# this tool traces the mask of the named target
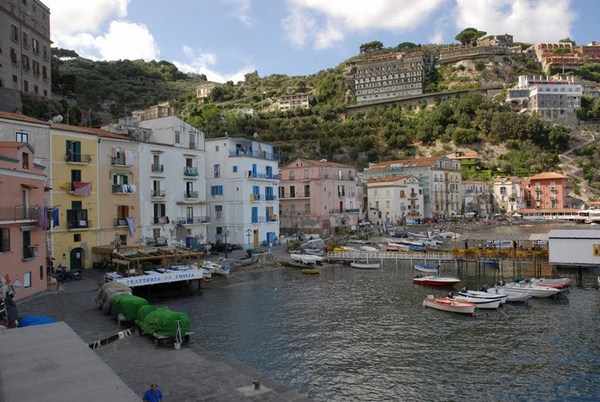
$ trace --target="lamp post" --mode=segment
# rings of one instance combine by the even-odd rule
[[[229,231],[226,229],[224,233],[225,245],[225,257],[227,260],[228,254],[228,241]]]

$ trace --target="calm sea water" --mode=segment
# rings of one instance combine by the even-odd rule
[[[600,293],[597,289],[596,270],[584,271],[584,289],[572,287],[568,293],[555,299],[533,299],[526,305],[507,305],[496,311],[480,311],[472,318],[424,308],[421,301],[429,294],[445,295],[447,291],[412,284],[413,271],[407,262],[397,266],[391,263],[379,270],[367,271],[340,265],[325,265],[320,275],[304,275],[299,270],[288,268],[260,273],[238,274],[243,281],[221,288],[203,290],[200,295],[168,301],[170,308],[188,313],[194,324],[194,342],[223,357],[240,360],[317,401],[376,401],[409,400],[443,401],[476,399],[498,401],[575,401],[600,400]],[[493,281],[493,277],[483,278],[468,270],[461,272],[463,281],[471,287]],[[444,267],[444,274],[458,274],[453,266]]]

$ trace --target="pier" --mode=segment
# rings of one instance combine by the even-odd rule
[[[395,261],[397,265],[397,261],[416,261],[420,262],[422,261],[426,264],[429,262],[435,262],[439,264],[443,262],[458,262],[451,252],[388,252],[384,251],[378,252],[358,252],[329,252],[326,257],[328,262],[341,262],[370,261],[379,261],[383,264],[383,261]]]

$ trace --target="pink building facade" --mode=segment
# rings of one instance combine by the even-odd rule
[[[46,178],[43,167],[34,164],[34,151],[32,146],[27,143],[13,142],[0,142],[0,276],[13,283],[17,280],[20,286],[16,288],[15,299],[20,299],[29,296],[47,289],[48,279],[46,265],[46,230],[48,223],[48,212],[44,199],[44,186]]]
[[[302,159],[298,159],[280,169],[281,177],[279,192],[281,222],[280,226],[283,233],[292,233],[303,232],[308,234],[315,233],[325,236],[331,235],[337,230],[351,230],[357,227],[363,208],[356,176],[356,169],[351,166],[332,162]]]
[[[540,209],[561,209],[570,207],[567,203],[567,198],[569,190],[569,186],[568,177],[554,172],[543,172],[529,178],[526,193],[528,207]]]

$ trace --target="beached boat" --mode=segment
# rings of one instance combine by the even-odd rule
[[[413,278],[413,283],[416,284],[434,286],[451,286],[456,284],[460,282],[460,279],[456,278],[449,277],[445,277],[433,275],[425,275],[419,274]]]
[[[475,303],[466,302],[447,297],[441,298],[436,298],[432,295],[428,295],[426,299],[425,298],[423,302],[423,306],[432,308],[443,311],[464,314],[473,315],[476,307]]]
[[[554,288],[523,283],[514,282],[512,283],[508,283],[500,287],[502,289],[508,294],[521,293],[531,293],[532,297],[540,298],[549,297],[557,294],[561,292],[561,289]]]
[[[307,254],[291,253],[290,258],[294,261],[305,264],[309,265],[312,264],[321,264],[324,260],[325,258],[320,256]]]
[[[438,273],[439,271],[439,266],[434,266],[418,264],[414,264],[413,266],[415,270],[425,273]]]
[[[361,269],[376,269],[380,268],[381,264],[379,263],[358,262],[357,262],[351,262],[351,266],[352,268]]]
[[[407,245],[393,242],[389,242],[385,244],[384,244],[383,248],[387,251],[409,251],[410,249],[411,248]]]

